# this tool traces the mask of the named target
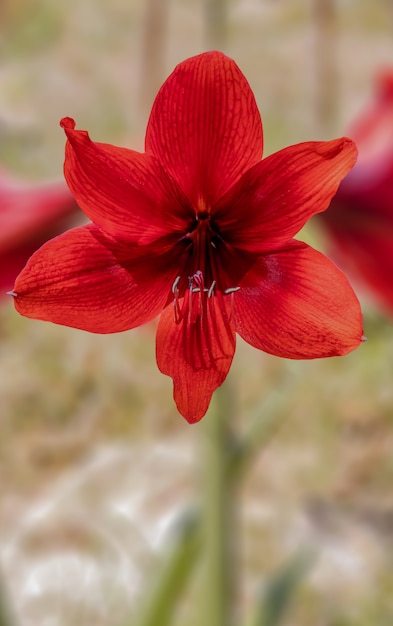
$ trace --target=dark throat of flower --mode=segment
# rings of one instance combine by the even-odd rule
[[[193,226],[186,234],[179,243],[184,246],[184,251],[181,272],[176,278],[172,286],[175,323],[180,326],[183,337],[183,344],[186,360],[197,368],[208,369],[217,358],[217,353],[225,355],[225,347],[234,334],[234,297],[240,286],[231,285],[227,270],[223,266],[222,254],[226,244],[206,213],[197,217]]]

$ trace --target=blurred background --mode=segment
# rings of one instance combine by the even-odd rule
[[[176,411],[172,398],[172,381],[158,373],[155,361],[154,323],[123,335],[99,336],[18,317],[10,300],[0,301],[0,544],[3,579],[19,624],[26,626],[112,625],[128,623],[169,541],[173,520],[196,497],[200,479],[199,426],[190,427]],[[86,0],[0,0],[0,164],[26,183],[61,179],[65,139],[58,122],[62,116],[75,117],[79,129],[88,129],[93,140],[141,149],[150,108],[158,88],[177,63],[206,49],[220,48],[236,60],[252,86],[264,121],[265,155],[295,142],[341,136],[372,96],[375,73],[393,63],[393,3],[389,0]],[[391,317],[365,296],[361,284],[356,288],[364,304],[366,344],[346,358],[306,362],[289,362],[256,351],[239,340],[229,383],[236,405],[235,427],[241,433],[247,429],[250,416],[267,409],[280,425],[257,455],[241,483],[239,518],[239,569],[243,577],[237,604],[247,613],[259,585],[273,576],[298,549],[313,550],[316,560],[298,590],[285,623],[292,626],[386,626],[393,623],[393,387],[392,383],[393,335]],[[193,615],[193,585],[191,581],[177,624],[201,626]],[[303,237],[318,246],[324,245],[324,237],[312,223]],[[84,220],[74,211],[74,224]]]

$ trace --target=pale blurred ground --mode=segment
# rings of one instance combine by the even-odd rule
[[[154,324],[126,334],[103,337],[20,318],[9,302],[0,310],[0,529],[3,572],[22,626],[118,625],[132,612],[165,544],[171,521],[194,498],[198,481],[199,426],[190,427],[175,411],[170,380],[157,372],[154,354]],[[393,485],[392,382],[393,334],[391,324],[367,307],[365,325],[368,342],[347,358],[308,362],[288,362],[260,353],[239,341],[231,378],[237,400],[239,431],[246,428],[250,413],[263,406],[273,389],[282,389],[279,413],[288,415],[275,438],[257,460],[245,482],[242,497],[242,567],[246,580],[240,601],[247,608],[257,586],[300,547],[314,547],[318,553],[317,563],[301,588],[286,624],[295,626],[387,626],[393,623]],[[61,177],[64,137],[57,123],[62,116],[70,115],[97,140],[140,148],[148,112],[141,102],[144,3],[136,0],[4,0],[0,5],[0,160],[26,178]],[[267,153],[294,142],[322,137],[327,130],[319,127],[315,101],[318,90],[317,43],[312,0],[234,0],[229,3],[229,31],[225,51],[237,60],[253,88],[263,117]],[[346,124],[368,99],[375,68],[393,61],[393,12],[389,1],[344,0],[338,3],[339,19],[335,53],[337,60],[337,114],[332,123],[337,136],[345,134]],[[183,59],[205,49],[202,3],[196,0],[171,0],[169,9],[162,79]]]

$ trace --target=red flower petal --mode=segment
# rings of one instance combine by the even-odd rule
[[[146,151],[155,155],[167,171],[172,174],[195,207],[208,208],[217,201],[244,172],[261,159],[263,143],[261,119],[253,94],[247,81],[235,62],[219,52],[209,52],[191,58],[178,65],[161,88],[154,103],[146,133]]]
[[[48,240],[56,233],[48,233],[46,238],[42,232],[42,238],[37,237],[37,238],[23,244],[14,246],[11,250],[1,251],[0,254],[0,298],[6,297],[9,290],[11,290],[19,273],[21,272],[29,258],[44,242]]]
[[[356,147],[351,140],[343,138],[327,142],[308,142],[288,147],[266,158],[244,174],[238,182],[220,201],[212,211],[214,219],[220,224],[220,232],[226,241],[239,249],[260,253],[269,250],[276,249],[292,238],[304,225],[311,216],[326,209],[341,180],[349,171],[356,161]]]
[[[378,222],[380,218],[385,219],[390,222],[393,215],[393,140],[391,150],[386,151],[366,164],[363,158],[341,183],[336,194],[332,200],[330,207],[321,217],[329,221],[345,222],[348,227],[352,228],[351,220],[361,220],[364,226],[364,221],[368,221],[368,228],[372,228],[371,224],[375,221]]]
[[[50,237],[50,232],[60,228],[69,216],[79,211],[74,199],[64,181],[30,184],[23,183],[13,179],[4,172],[0,170],[0,249],[4,251],[9,250],[23,243],[29,243],[34,239],[39,240],[45,230]]]
[[[328,220],[323,223],[329,227],[329,252],[338,265],[352,278],[365,286],[367,290],[375,296],[380,304],[391,314],[393,314],[393,287],[392,283],[393,269],[393,220],[372,213],[368,216],[347,207],[342,208],[343,221],[332,222],[331,228]],[[335,210],[339,210],[338,205]]]
[[[305,244],[294,242],[289,248],[280,252],[261,256],[256,264],[246,275],[240,284],[241,289],[235,294],[234,307],[236,330],[244,340],[257,348],[278,356],[296,359],[309,359],[339,355],[343,355],[358,347],[362,339],[361,314],[359,303],[344,274],[326,257]]]
[[[47,240],[70,227],[73,215],[79,212],[78,206],[64,181],[40,183],[27,183],[20,181],[0,168],[0,297],[5,296],[5,292],[12,288],[18,274],[22,269],[31,254],[41,246]]]
[[[189,302],[184,303],[184,298],[179,302],[180,307],[186,306],[186,316],[178,325],[175,321],[173,304],[166,307],[161,316],[157,332],[157,363],[161,372],[172,377],[174,385],[174,398],[179,411],[191,424],[200,420],[206,412],[214,390],[222,384],[228,374],[235,350],[235,336],[230,298],[219,296],[203,299],[204,307],[202,315],[198,315],[200,294],[193,294],[193,304],[189,309]]]
[[[391,157],[392,151],[393,115],[393,72],[390,70],[380,72],[376,77],[375,84],[375,90],[371,102],[355,120],[351,125],[349,129],[349,134],[357,143],[359,150],[359,161],[362,165],[368,163],[373,164],[373,160],[385,154]]]
[[[64,171],[67,182],[79,205],[90,219],[108,233],[118,239],[140,244],[147,244],[172,232],[183,231],[188,215],[192,218],[191,209],[175,182],[168,177],[159,163],[153,156],[106,144],[92,142],[87,132],[75,130],[75,122],[69,118],[65,118],[61,122],[68,138]]]
[[[110,333],[123,331],[140,325],[157,316],[166,303],[176,270],[172,263],[172,257],[151,255],[147,249],[144,257],[136,255],[134,259],[128,248],[128,259],[123,247],[92,224],[69,231],[45,244],[32,257],[16,281],[14,288],[16,309],[23,315],[98,333]]]
[[[327,211],[319,216],[319,223],[324,226],[327,234],[327,245],[335,261],[350,275],[357,279],[371,295],[376,296],[378,304],[382,305],[388,312],[393,313],[393,284],[392,280],[393,266],[393,74],[391,70],[379,75],[374,93],[370,103],[356,119],[351,127],[351,134],[356,140],[359,150],[359,160],[355,167],[342,182]]]

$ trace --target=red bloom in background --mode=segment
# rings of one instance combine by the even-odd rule
[[[357,119],[350,130],[351,135],[357,143],[359,150],[359,161],[340,186],[327,211],[319,218],[325,227],[329,236],[330,254],[344,270],[348,272],[371,292],[388,312],[393,313],[393,72],[378,75],[373,102]]]
[[[226,378],[235,350],[235,333],[257,348],[279,356],[297,359],[342,355],[358,347],[362,337],[360,305],[345,277],[326,257],[293,237],[312,215],[326,208],[340,181],[356,161],[356,147],[346,138],[328,142],[309,142],[287,148],[262,160],[262,124],[253,93],[236,63],[219,52],[209,52],[180,63],[158,92],[147,128],[144,153],[91,141],[86,131],[76,130],[74,121],[66,117],[61,123],[67,135],[65,176],[73,195],[93,224],[72,230],[46,244],[34,255],[14,285],[16,310],[25,315],[99,333],[108,333],[132,329],[160,315],[156,343],[158,368],[174,380],[174,396],[179,410],[190,423],[200,420],[208,408],[212,393]]]
[[[78,208],[72,195],[63,181],[47,183],[22,183],[0,169],[0,295],[5,296],[7,290],[12,288],[16,278],[33,252],[39,248],[45,241],[65,230],[70,224],[70,216],[76,213]]]

